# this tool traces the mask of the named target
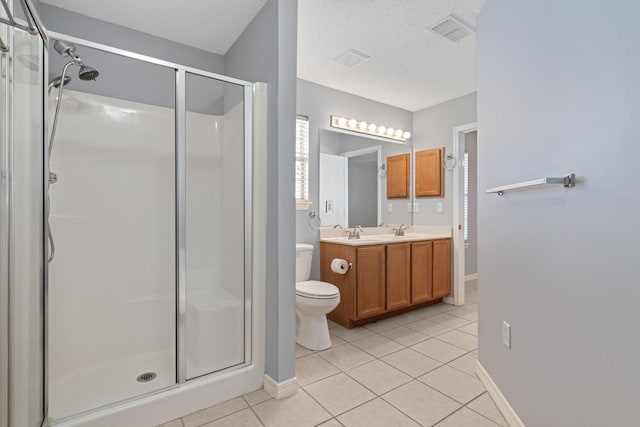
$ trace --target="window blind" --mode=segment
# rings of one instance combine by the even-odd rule
[[[468,158],[468,153],[466,152],[464,153],[463,162],[464,177],[463,190],[463,234],[465,243],[467,243],[469,239],[469,181]]]
[[[295,196],[297,201],[308,201],[309,161],[309,121],[308,117],[297,115],[296,120],[295,169]]]

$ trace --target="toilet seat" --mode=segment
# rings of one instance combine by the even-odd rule
[[[296,282],[296,295],[303,297],[318,299],[331,299],[339,297],[339,289],[335,285],[325,282],[310,280],[311,281]]]

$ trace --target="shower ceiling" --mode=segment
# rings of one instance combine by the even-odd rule
[[[265,0],[193,0],[182,2],[167,0],[42,0],[45,3],[91,17],[205,50],[223,56],[267,1]]]

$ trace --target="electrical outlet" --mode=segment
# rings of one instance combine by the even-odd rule
[[[414,213],[418,213],[419,211],[419,203],[414,203],[413,206],[413,211]]]
[[[393,211],[393,204],[389,203],[387,206],[387,211],[388,213],[392,213]]]
[[[503,320],[502,337],[503,343],[507,348],[511,348],[511,328],[510,324]]]
[[[412,212],[412,203],[408,202],[410,203],[407,203],[407,212],[410,213]]]
[[[444,203],[441,202],[437,203],[437,213],[443,213],[443,204]]]

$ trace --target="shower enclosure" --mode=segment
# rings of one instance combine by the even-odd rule
[[[135,419],[139,405],[171,413],[166,407],[170,398],[187,413],[229,396],[260,387],[264,370],[263,339],[255,326],[262,324],[264,293],[255,285],[256,253],[253,242],[256,225],[253,202],[254,168],[253,124],[254,102],[263,106],[264,85],[258,85],[56,33],[41,36],[0,24],[2,41],[9,41],[10,50],[2,54],[2,85],[0,89],[5,114],[0,114],[0,165],[2,172],[0,207],[0,298],[0,358],[3,377],[0,393],[0,426],[39,426],[41,422],[125,425]]]

